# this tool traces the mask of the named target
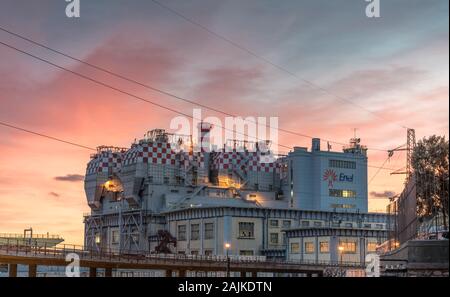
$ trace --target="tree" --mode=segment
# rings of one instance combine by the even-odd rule
[[[416,181],[417,206],[417,210],[419,218],[426,218],[442,214],[444,227],[447,228],[447,222],[449,206],[449,142],[444,137],[433,135],[428,138],[424,138],[417,143],[412,155],[412,164]]]

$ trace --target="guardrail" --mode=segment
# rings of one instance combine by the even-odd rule
[[[52,247],[31,245],[19,245],[11,243],[9,244],[0,244],[0,254],[5,253],[8,255],[27,256],[61,258],[65,258],[67,254],[72,253],[78,254],[82,260],[113,261],[129,263],[146,264],[156,263],[157,261],[167,263],[175,264],[179,262],[185,263],[187,261],[193,264],[207,263],[212,264],[217,264],[230,262],[230,264],[261,264],[265,266],[277,266],[290,267],[303,265],[304,266],[343,267],[363,267],[364,265],[358,262],[325,261],[305,260],[290,260],[268,259],[262,257],[252,258],[248,257],[240,258],[233,256],[216,255],[212,256],[206,255],[165,254],[156,254],[140,251],[123,251],[119,253],[110,249],[87,249],[83,246],[66,244]]]
[[[0,238],[4,238],[9,239],[7,238],[22,239],[63,239],[62,237],[58,235],[44,234],[34,234],[31,236],[24,236],[23,234],[13,233],[0,233]]]

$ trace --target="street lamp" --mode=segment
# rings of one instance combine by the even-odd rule
[[[343,246],[339,246],[338,248],[340,255],[340,263],[342,266],[342,257],[344,249],[344,247]]]
[[[227,266],[226,275],[228,277],[230,277],[230,265],[229,250],[231,246],[231,244],[227,242],[224,246],[226,251],[227,262]]]

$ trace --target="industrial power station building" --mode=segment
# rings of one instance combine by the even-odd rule
[[[162,130],[152,130],[142,139],[133,143],[130,148],[99,147],[88,163],[85,181],[85,190],[91,213],[85,216],[85,246],[95,249],[108,249],[118,253],[141,252],[204,255],[264,256],[273,258],[297,260],[363,262],[366,254],[375,251],[376,246],[387,239],[387,214],[368,213],[367,162],[366,148],[355,138],[340,152],[321,150],[319,139],[313,139],[311,149],[296,147],[287,155],[274,158],[266,148],[267,142],[253,143],[232,141],[220,150],[209,150],[208,136],[212,126],[206,123],[200,123],[200,150],[193,149],[192,138],[170,134]]]

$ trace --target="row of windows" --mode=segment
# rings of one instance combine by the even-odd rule
[[[348,198],[355,198],[356,196],[356,191],[352,190],[333,189],[332,189],[329,189],[329,196],[331,197]]]
[[[356,208],[356,205],[352,204],[330,204],[330,208],[338,208],[349,209]]]
[[[279,224],[279,220],[270,220],[269,223],[270,227],[274,228],[278,228],[280,226]],[[291,221],[289,220],[283,220],[282,223],[282,228],[290,228],[291,226]]]
[[[334,160],[330,159],[329,162],[329,167],[336,168],[352,169],[356,169],[356,162],[352,161]]]
[[[252,250],[240,250],[239,253],[239,255],[244,256],[252,256],[254,255],[254,251]],[[212,256],[213,254],[213,250],[211,249],[205,249],[203,253],[206,256]],[[191,250],[190,253],[192,255],[200,255],[200,252],[197,250]],[[178,254],[183,255],[185,254],[185,251],[178,251]]]
[[[351,254],[356,253],[357,249],[357,241],[347,240],[344,241],[340,241],[338,246],[342,248],[342,253],[347,253]],[[315,247],[313,242],[304,242],[304,251],[307,255],[315,252]],[[319,242],[319,253],[329,253],[330,251],[329,244],[328,240],[323,242]],[[296,254],[300,253],[300,243],[291,243],[290,250],[292,254]],[[377,243],[375,242],[367,242],[367,252],[376,252]]]
[[[254,232],[255,224],[252,222],[239,222],[238,238],[249,239],[254,239]],[[214,239],[214,223],[204,223],[204,239]],[[190,240],[200,240],[200,224],[191,224],[190,235]],[[187,239],[187,225],[179,225],[177,237],[179,241],[183,241]],[[279,244],[279,233],[271,233],[269,235],[271,244]],[[323,227],[323,222],[319,221],[313,221],[313,227]],[[301,221],[301,227],[310,227],[310,221]],[[347,222],[342,226],[349,228],[353,228],[353,223]],[[283,226],[286,222],[290,222],[285,224],[286,228],[291,225],[291,221],[286,220],[286,221],[283,221]],[[375,224],[376,229],[382,229],[384,225],[380,224]],[[341,227],[341,223],[333,223],[332,226],[335,227]],[[371,227],[371,224],[365,224],[364,227],[369,228]],[[272,227],[275,227],[275,224],[270,223]],[[117,233],[113,238],[118,237]],[[278,220],[270,220],[273,221],[278,222]],[[283,243],[285,241],[283,237]]]
[[[214,239],[214,223],[205,223],[204,226],[204,239]],[[193,240],[199,240],[200,238],[200,224],[191,224],[190,227],[190,239]],[[187,226],[185,225],[180,225],[178,226],[177,235],[177,240],[182,241],[186,240],[187,236],[186,232]]]

